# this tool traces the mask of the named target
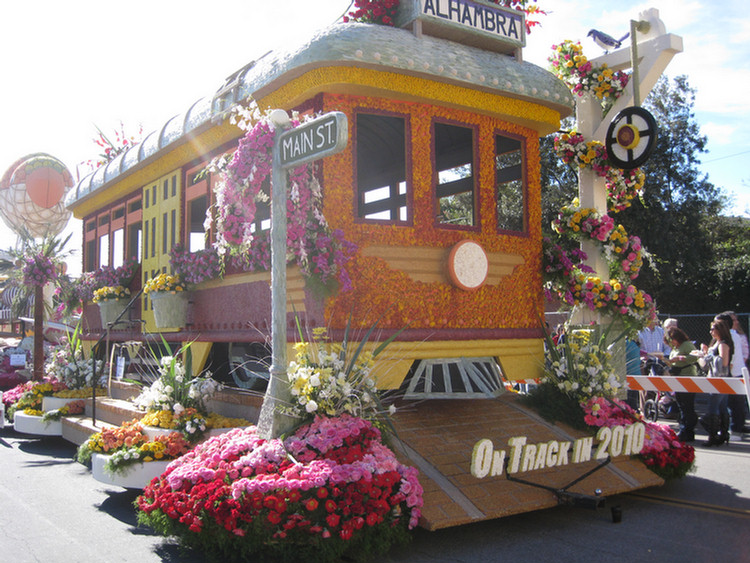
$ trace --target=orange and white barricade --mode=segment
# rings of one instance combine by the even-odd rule
[[[529,385],[538,385],[540,381],[539,379],[523,379],[511,380],[503,378],[504,386],[507,391],[518,391],[514,387],[514,385],[519,385],[522,392],[526,392]]]
[[[745,395],[750,408],[750,374],[747,368],[743,368],[743,377],[694,377],[672,376],[626,376],[628,389],[638,391],[676,392],[739,395]]]

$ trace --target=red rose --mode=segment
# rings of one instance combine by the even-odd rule
[[[281,516],[278,512],[272,511],[270,511],[267,517],[268,521],[275,525],[279,524],[281,520]]]
[[[367,525],[371,527],[375,525],[381,521],[381,517],[376,513],[372,512],[367,515],[366,520]]]

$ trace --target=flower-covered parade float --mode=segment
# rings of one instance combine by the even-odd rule
[[[544,289],[602,321],[609,315],[629,331],[653,317],[656,304],[633,284],[647,254],[637,237],[616,224],[613,216],[643,190],[643,174],[614,168],[588,130],[559,135],[560,156],[602,184],[604,209],[583,198],[561,209],[554,233],[562,238],[542,243],[539,138],[557,131],[582,98],[625,100],[626,75],[587,62],[571,44],[555,50],[570,76],[560,76],[522,60],[526,36],[540,10],[532,2],[456,0],[449,12],[431,0],[358,1],[349,20],[323,29],[293,47],[270,53],[235,73],[210,98],[199,101],[144,142],[123,152],[103,171],[81,179],[67,204],[82,222],[91,248],[113,237],[112,223],[132,231],[143,261],[134,288],[150,289],[138,298],[131,323],[106,335],[114,342],[155,341],[157,332],[174,348],[191,341],[197,373],[220,366],[234,396],[262,395],[271,380],[272,294],[280,286],[271,270],[272,214],[277,139],[291,139],[284,150],[303,154],[331,132],[315,120],[335,112],[345,117],[344,148],[321,159],[286,168],[286,205],[284,290],[279,321],[288,328],[326,326],[331,339],[367,355],[381,342],[395,339],[374,366],[359,366],[353,373],[369,373],[358,385],[331,375],[342,369],[335,355],[300,356],[288,366],[290,400],[280,409],[300,427],[269,437],[250,424],[210,437],[210,414],[179,399],[160,404],[153,397],[175,387],[164,380],[144,392],[143,419],[93,436],[81,452],[104,460],[105,474],[163,461],[167,468],[146,486],[138,503],[141,520],[162,533],[214,552],[279,556],[298,548],[327,557],[375,550],[417,523],[430,530],[535,510],[601,492],[601,498],[664,482],[654,468],[678,449],[671,440],[619,404],[623,386],[618,369],[581,361],[538,387],[570,410],[571,416],[547,418],[505,386],[545,378]],[[153,295],[190,286],[186,320],[161,330]],[[384,415],[381,393],[398,394],[400,403],[390,426],[374,422],[368,408]],[[371,342],[346,330],[352,317],[360,328],[379,320]],[[84,337],[93,343],[107,330],[92,321]],[[84,255],[84,270],[100,267],[94,251]],[[595,253],[605,257],[606,270],[584,263]],[[150,427],[180,432],[169,444]],[[288,337],[279,345],[292,356],[296,339]]]

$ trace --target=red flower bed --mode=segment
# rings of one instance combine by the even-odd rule
[[[282,558],[293,552],[295,560],[331,561],[346,553],[382,553],[395,541],[405,539],[407,530],[417,524],[422,503],[422,490],[417,479],[417,470],[398,463],[392,451],[382,444],[379,430],[368,421],[345,415],[334,418],[319,417],[284,441],[260,439],[254,427],[234,430],[199,445],[192,451],[170,464],[165,473],[148,485],[137,501],[139,520],[165,535],[176,535],[184,544],[201,549],[216,556],[253,558],[274,557]]]

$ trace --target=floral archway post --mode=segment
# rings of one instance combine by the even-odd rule
[[[577,134],[563,136],[563,150],[558,149],[564,159],[577,160],[579,183],[578,211],[603,219],[608,219],[608,209],[619,210],[629,205],[628,200],[641,190],[644,176],[638,170],[624,171],[615,170],[608,164],[604,141],[611,118],[627,107],[646,97],[674,55],[682,51],[682,38],[667,33],[656,9],[649,9],[639,14],[639,22],[631,22],[631,40],[636,42],[637,47],[619,49],[590,60],[583,56],[581,46],[567,41],[556,47],[555,55],[550,59],[558,75],[578,97],[576,105]],[[593,231],[580,239],[581,250],[588,256],[587,264],[595,273],[595,280],[609,280],[612,269],[611,243],[618,237],[627,239],[627,235],[613,223],[605,239],[598,237]],[[594,306],[576,308],[579,323],[601,323],[601,303]],[[636,250],[638,266],[640,262],[640,242],[633,236],[631,241]],[[628,274],[628,268],[635,267],[629,262],[620,261],[618,265]],[[623,72],[632,67],[634,80]],[[609,292],[606,281],[602,290]],[[631,52],[641,53],[631,58]]]

